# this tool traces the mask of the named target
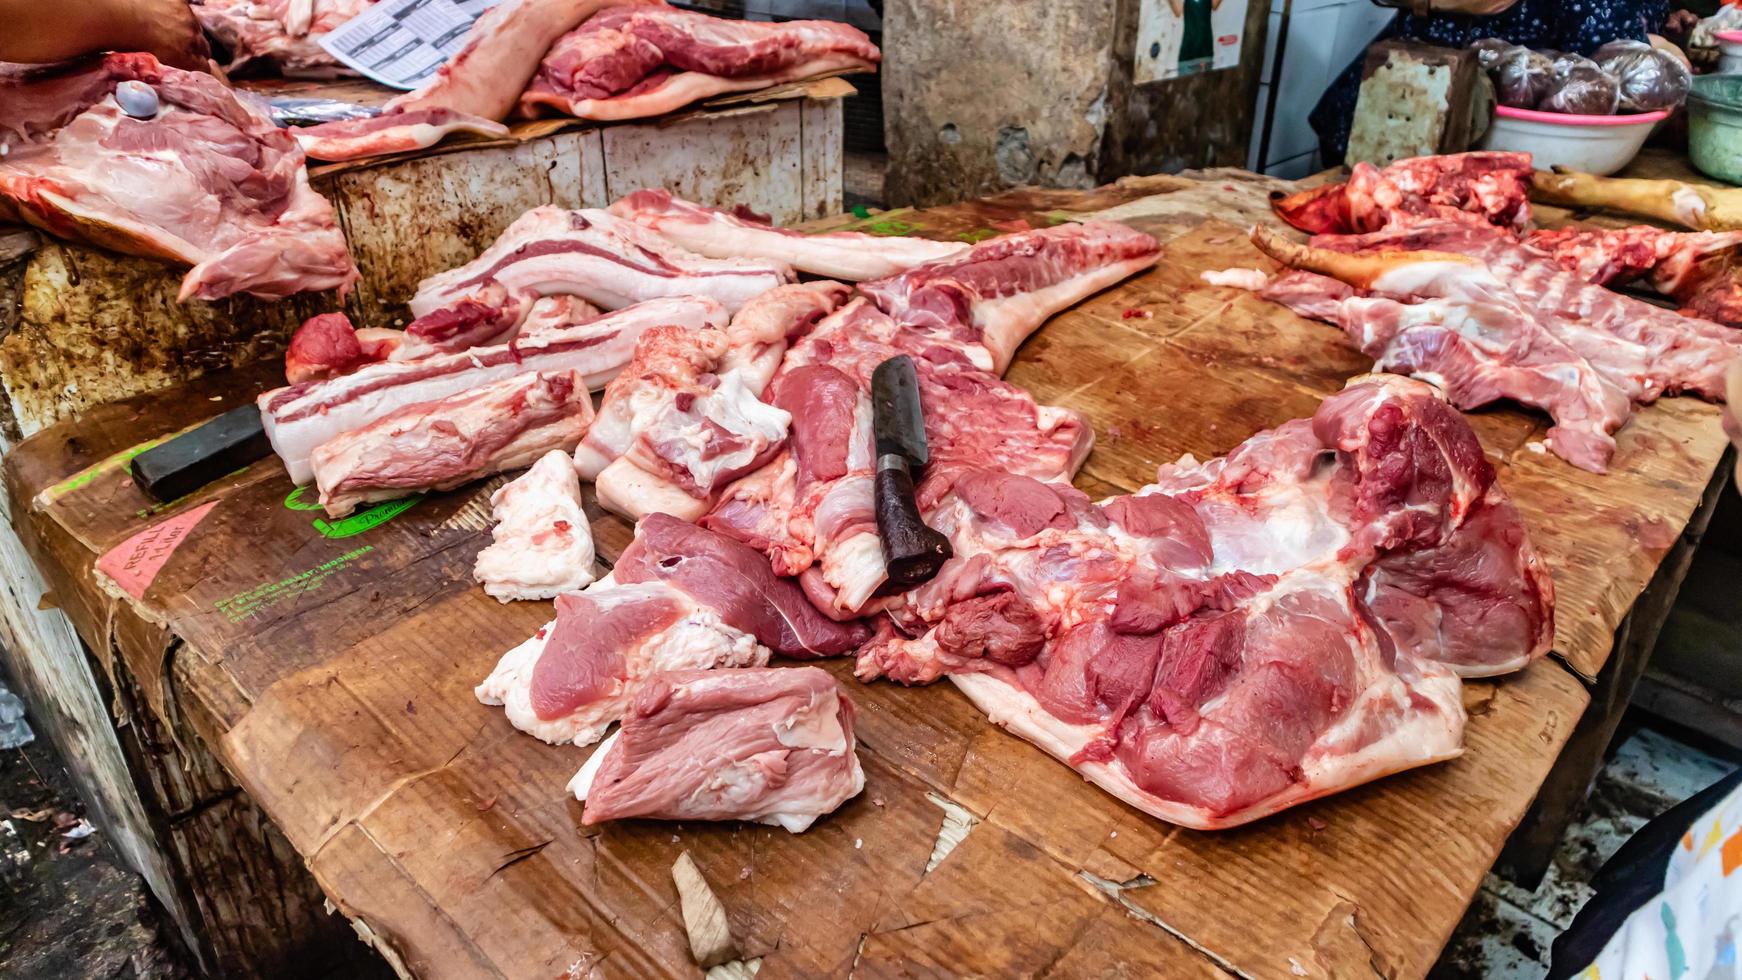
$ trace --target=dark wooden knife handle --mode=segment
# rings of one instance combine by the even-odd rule
[[[889,583],[905,587],[916,586],[930,580],[954,552],[947,538],[924,523],[917,508],[912,477],[904,467],[879,468],[875,475],[874,486],[876,516]]]

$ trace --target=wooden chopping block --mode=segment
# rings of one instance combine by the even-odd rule
[[[1491,93],[1473,51],[1438,47],[1417,42],[1384,40],[1368,47],[1347,153],[1347,163],[1363,161],[1383,166],[1401,158],[1465,151],[1478,136],[1477,118],[1485,129]]]

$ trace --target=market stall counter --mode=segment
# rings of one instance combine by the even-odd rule
[[[501,655],[548,621],[543,603],[500,604],[475,586],[470,567],[488,535],[489,496],[501,480],[381,504],[332,520],[269,458],[171,504],[156,505],[130,483],[129,456],[276,383],[271,365],[214,375],[159,395],[102,406],[36,434],[7,458],[15,520],[61,604],[113,679],[133,722],[159,735],[144,771],[210,773],[205,799],[232,799],[283,834],[297,860],[243,863],[284,878],[303,865],[319,889],[284,889],[270,913],[210,920],[236,929],[297,928],[317,919],[295,901],[323,895],[398,971],[415,976],[690,976],[694,970],[671,868],[687,851],[726,910],[741,958],[771,977],[926,971],[996,975],[1094,971],[1112,963],[1155,975],[1424,976],[1569,741],[1633,604],[1649,587],[1674,593],[1688,545],[1702,530],[1726,450],[1716,406],[1669,398],[1642,408],[1622,432],[1607,475],[1586,474],[1539,450],[1547,419],[1509,406],[1466,415],[1550,570],[1559,596],[1554,653],[1511,677],[1466,682],[1464,754],[1220,833],[1180,830],[1127,806],[992,723],[953,688],[853,682],[848,661],[823,661],[855,699],[866,789],[804,835],[740,823],[580,822],[581,805],[564,790],[582,754],[522,736],[472,691]],[[1095,191],[1020,191],[960,205],[836,219],[817,226],[970,241],[1095,214],[1120,220],[1164,242],[1158,266],[1055,317],[1022,347],[1008,377],[1043,402],[1084,412],[1099,436],[1075,483],[1093,497],[1136,490],[1183,452],[1213,459],[1264,427],[1306,416],[1370,363],[1335,330],[1240,290],[1206,284],[1201,272],[1264,265],[1244,229],[1269,218],[1270,180],[1232,170],[1131,180]],[[630,542],[630,526],[601,510],[586,499],[600,560],[608,566]],[[231,866],[190,886],[234,900],[260,883]]]

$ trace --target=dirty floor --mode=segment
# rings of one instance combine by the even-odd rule
[[[181,980],[192,977],[175,951],[170,948],[140,878],[120,865],[98,828],[84,821],[84,810],[53,747],[40,735],[28,745],[0,751],[0,978],[88,978],[92,980]]]

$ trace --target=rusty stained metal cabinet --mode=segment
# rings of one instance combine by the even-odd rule
[[[363,278],[344,302],[328,292],[271,303],[243,296],[214,303],[176,303],[183,268],[0,227],[0,456],[26,436],[109,403],[154,391],[218,370],[277,358],[295,325],[314,313],[343,308],[360,325],[394,326],[419,279],[472,259],[524,210],[540,205],[599,206],[642,186],[662,186],[707,204],[745,204],[783,224],[835,214],[841,207],[842,97],[853,90],[840,79],[824,79],[660,120],[586,128],[547,123],[523,140],[448,147],[423,155],[314,169],[315,187],[333,201]],[[140,707],[175,668],[173,646],[165,650],[163,677],[134,677],[116,666],[115,644],[152,641],[150,624],[120,622],[91,610],[60,607],[76,583],[45,581],[32,560],[56,544],[21,536],[19,520],[31,502],[12,499],[9,487],[0,532],[0,648],[40,724],[69,752],[79,790],[124,858],[140,871],[204,966],[227,976],[284,976],[311,969],[354,969],[345,921],[321,912],[319,890],[289,846],[211,755]]]

